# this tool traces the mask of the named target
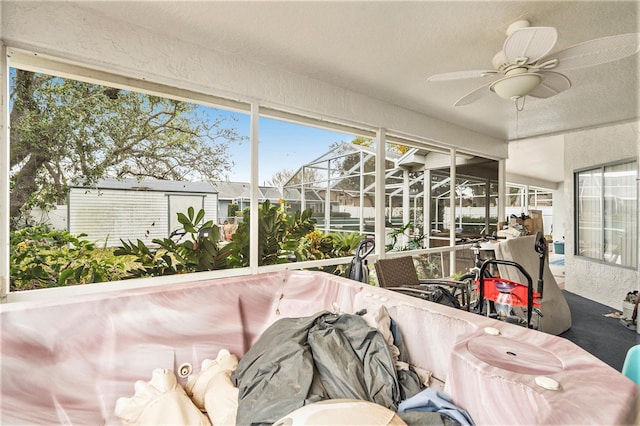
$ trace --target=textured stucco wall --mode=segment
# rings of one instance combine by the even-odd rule
[[[563,241],[567,231],[564,229],[567,225],[565,221],[566,204],[566,200],[564,195],[566,186],[565,182],[561,182],[552,194],[553,200],[553,218],[552,223],[553,229],[552,234],[554,241]]]
[[[565,182],[564,187],[565,219],[564,228],[566,240],[565,247],[565,288],[572,292],[620,310],[622,309],[622,302],[627,292],[639,288],[639,277],[638,270],[616,267],[579,257],[573,255],[575,239],[574,228],[574,215],[575,211],[573,175],[574,171],[591,166],[639,156],[640,121],[632,123],[615,125],[577,132],[565,135]]]
[[[507,146],[505,142],[396,106],[384,103],[370,96],[357,93],[283,70],[276,69],[203,46],[182,42],[177,34],[172,38],[150,32],[142,28],[109,19],[65,2],[40,2],[4,1],[0,4],[2,15],[1,37],[8,46],[27,49],[127,76],[244,101],[254,100],[265,106],[329,118],[334,117],[351,122],[422,137],[437,142],[494,158],[507,158]]]

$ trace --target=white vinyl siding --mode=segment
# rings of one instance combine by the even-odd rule
[[[83,233],[87,234],[86,240],[95,241],[99,245],[116,246],[120,245],[120,239],[135,241],[140,238],[147,245],[155,238],[165,238],[168,234],[168,217],[167,198],[164,193],[151,191],[133,191],[101,189],[71,188],[69,195],[69,233],[76,235]]]
[[[218,224],[218,194],[208,194],[204,196],[204,202],[205,216],[204,221],[212,220],[214,224]]]
[[[168,194],[167,198],[169,203],[168,208],[169,225],[168,232],[169,234],[177,229],[181,231],[182,227],[177,218],[177,213],[182,213],[186,214],[189,207],[193,207],[195,215],[201,209],[205,210],[204,222],[211,220],[217,225],[217,194]]]

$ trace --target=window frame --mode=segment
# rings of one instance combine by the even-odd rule
[[[338,118],[256,100],[248,95],[218,94],[214,89],[205,88],[185,82],[148,79],[144,73],[94,67],[84,63],[5,45],[0,42],[3,54],[2,65],[3,72],[0,85],[4,101],[0,107],[5,125],[1,132],[0,149],[5,155],[0,156],[0,173],[4,181],[0,186],[0,195],[5,202],[0,207],[0,226],[3,230],[0,236],[0,303],[39,300],[48,300],[82,294],[92,294],[157,285],[166,285],[199,280],[345,264],[351,261],[350,257],[265,266],[257,266],[258,234],[252,233],[250,241],[251,258],[249,267],[228,269],[169,276],[163,276],[98,283],[87,286],[71,286],[14,292],[9,292],[9,205],[10,191],[8,181],[9,171],[9,90],[10,68],[14,67],[28,71],[50,74],[65,78],[145,93],[167,98],[250,114],[250,133],[251,199],[250,208],[252,229],[257,229],[258,213],[258,123],[260,117],[275,118],[299,124],[374,138],[376,142],[375,236],[380,242],[385,240],[384,204],[384,178],[385,174],[384,153],[387,142],[411,146],[417,146],[448,155],[450,160],[452,182],[455,182],[456,157],[460,155],[477,155],[500,162],[498,180],[502,180],[500,202],[504,195],[505,159],[464,150],[426,138]],[[442,252],[449,252],[452,258],[452,271],[455,265],[455,236],[452,230],[449,246],[402,252],[407,255]],[[372,261],[385,256],[385,248],[381,243],[370,257]],[[456,215],[452,208],[451,215]]]
[[[640,211],[639,190],[638,180],[639,176],[638,170],[638,160],[635,156],[614,161],[595,165],[574,170],[573,175],[573,185],[574,195],[573,199],[574,207],[574,234],[573,255],[585,260],[619,268],[636,270],[640,255],[637,250],[639,237],[637,231],[635,235],[635,248],[636,255],[632,262],[628,265],[620,264],[605,260],[607,242],[606,233],[605,198],[606,194],[605,179],[605,173],[607,168],[627,164],[636,166],[632,168],[636,174],[634,181],[636,186],[634,190],[636,207],[636,212]],[[592,257],[580,254],[580,218],[579,205],[581,201],[580,196],[580,174],[586,172],[595,172],[600,174],[599,207],[599,213],[600,227],[599,231],[600,245],[598,249],[601,254],[600,258]],[[640,220],[637,213],[633,218],[635,221],[636,230],[640,224]],[[631,228],[634,227],[632,223]]]
[[[150,81],[145,78],[128,77],[114,72],[95,69],[81,64],[34,52],[3,45],[2,77],[3,98],[8,100],[10,95],[10,69],[14,68],[53,75],[63,78],[139,92],[215,108],[221,108],[250,115],[250,157],[251,177],[250,181],[251,195],[250,208],[252,229],[257,229],[258,213],[258,155],[259,117],[274,118],[293,123],[349,133],[359,136],[376,137],[378,129],[373,129],[353,123],[330,119],[272,107],[249,98],[220,96]],[[21,301],[42,300],[79,294],[96,293],[189,281],[246,275],[296,269],[312,268],[349,263],[350,257],[300,262],[293,264],[258,266],[258,234],[251,233],[250,239],[251,253],[250,265],[245,267],[169,276],[159,276],[91,284],[90,286],[70,286],[13,292],[9,291],[10,283],[9,268],[9,207],[10,191],[7,179],[3,179],[1,194],[6,201],[0,211],[0,226],[5,231],[0,238],[0,262],[0,303]],[[10,174],[9,161],[10,139],[8,126],[3,126],[1,148],[4,153],[0,167],[0,174],[6,178]],[[8,125],[10,111],[8,102],[4,102],[1,109]]]

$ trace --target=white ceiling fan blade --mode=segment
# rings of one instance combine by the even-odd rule
[[[438,74],[433,75],[427,78],[427,81],[444,81],[464,79],[473,78],[479,78],[491,75],[496,75],[498,71],[492,70],[470,70],[468,71],[463,71],[453,72]]]
[[[489,89],[488,89],[491,83],[482,86],[468,93],[464,96],[457,100],[454,104],[454,106],[460,106],[467,105],[473,102],[490,93]]]
[[[557,94],[571,87],[571,82],[567,77],[559,73],[547,71],[538,72],[544,76],[542,83],[528,95],[537,98],[548,98]]]
[[[584,42],[550,55],[549,59],[558,59],[558,64],[554,69],[559,71],[571,69],[576,69],[603,64],[624,58],[640,52],[640,33],[629,33],[596,39]]]
[[[527,63],[532,63],[548,54],[555,45],[557,40],[557,30],[553,27],[526,27],[514,31],[506,40],[503,46],[503,51],[506,58],[511,64],[516,63],[519,58],[528,58]]]

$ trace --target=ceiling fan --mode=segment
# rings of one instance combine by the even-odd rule
[[[507,37],[502,50],[495,55],[492,62],[495,70],[474,70],[454,72],[432,75],[427,80],[432,82],[472,78],[491,77],[492,81],[468,93],[456,101],[454,106],[467,105],[492,92],[503,98],[515,101],[526,96],[541,98],[549,98],[571,87],[571,82],[565,75],[555,72],[594,66],[618,60],[632,55],[640,51],[640,33],[630,33],[595,39],[578,44],[549,55],[557,40],[557,30],[553,27],[531,27],[528,21],[520,20],[510,25],[506,30]]]

